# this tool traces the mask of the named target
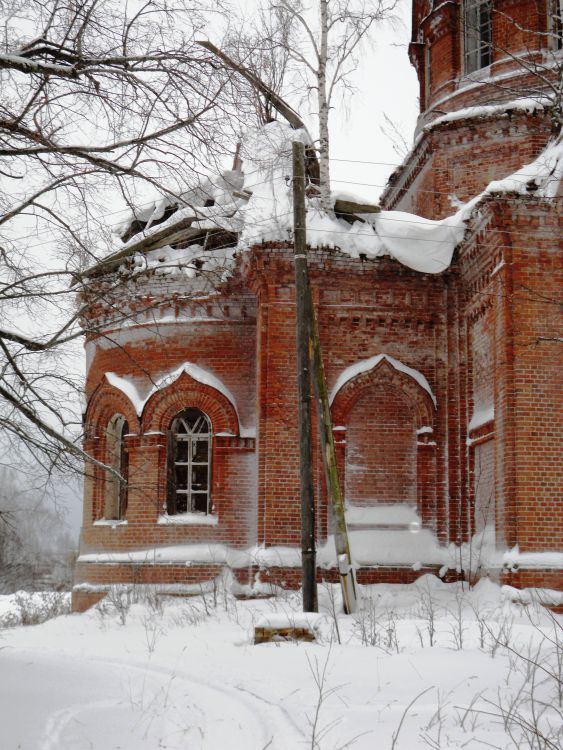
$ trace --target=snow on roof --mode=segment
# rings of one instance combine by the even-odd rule
[[[102,263],[115,263],[133,257],[128,271],[136,273],[148,270],[163,274],[179,273],[191,279],[204,271],[212,271],[216,282],[224,281],[232,269],[235,254],[264,241],[291,241],[293,236],[292,175],[292,142],[298,141],[309,144],[309,137],[305,130],[296,130],[281,121],[273,121],[262,127],[249,130],[240,149],[245,171],[225,171],[213,182],[209,179],[183,195],[184,205],[165,216],[166,209],[172,205],[169,198],[161,198],[132,216],[144,225],[141,231],[129,237],[121,250]],[[563,142],[560,136],[551,142],[536,159],[505,178],[491,182],[484,190],[450,216],[438,221],[399,211],[384,211],[351,217],[350,222],[321,210],[318,197],[313,193],[307,197],[307,241],[310,247],[332,247],[352,257],[374,258],[389,255],[404,265],[421,273],[439,274],[449,267],[455,248],[463,239],[467,223],[480,200],[490,195],[513,193],[549,198],[557,194],[563,173]],[[527,111],[543,107],[543,102],[531,99],[521,99],[510,103],[472,108],[445,115],[432,124],[470,116],[477,117],[519,108]],[[225,232],[231,240],[213,245],[207,241],[217,231]],[[343,196],[334,192],[334,200]]]
[[[412,269],[427,273],[440,273],[448,267],[455,247],[462,239],[465,228],[461,214],[441,221],[434,221],[402,212],[386,211],[371,215],[369,219],[365,216],[351,224],[321,210],[318,199],[314,196],[307,199],[307,242],[310,247],[334,247],[353,257],[365,256],[370,259],[387,253]],[[287,240],[292,238],[293,228],[291,142],[296,141],[307,142],[308,137],[305,131],[297,131],[280,122],[273,122],[251,134],[243,152],[246,160],[253,168],[253,184],[247,187],[253,192],[248,202],[241,210],[244,215],[244,227],[239,240],[239,248],[248,248],[262,240]],[[333,198],[342,197],[342,193],[334,193]]]
[[[104,373],[109,384],[123,392],[134,406],[136,413],[140,416],[146,404],[155,393],[173,383],[185,372],[195,380],[205,385],[212,387],[221,393],[230,401],[238,415],[236,401],[232,393],[218,377],[200,366],[190,362],[186,362],[178,367],[161,375],[152,382],[147,384],[146,379],[135,378],[131,376],[125,377],[112,372]]]
[[[550,103],[549,97],[523,97],[495,104],[487,105],[471,106],[449,112],[434,119],[422,129],[429,130],[443,123],[458,121],[463,119],[476,118],[480,118],[507,113],[513,111],[519,111],[527,113],[532,113],[536,111],[546,109]]]
[[[558,193],[563,174],[563,137],[561,136],[551,141],[536,159],[505,178],[489,183],[485,192],[489,194],[508,192],[547,198],[555,197]]]
[[[125,215],[113,228],[113,233],[120,236],[126,235],[132,224],[136,222],[144,224],[143,235],[146,236],[164,217],[167,209],[176,208],[174,223],[183,216],[181,212],[197,210],[200,217],[213,219],[215,215],[219,216],[226,211],[219,211],[217,207],[228,208],[233,202],[234,193],[242,190],[244,182],[244,175],[238,170],[224,170],[221,174],[214,176],[207,176],[199,180],[196,185],[177,196],[167,195],[161,195],[129,211]],[[203,209],[212,207],[215,211],[207,212]],[[160,227],[164,226],[167,222],[161,222]],[[178,207],[184,205],[184,209]]]
[[[369,371],[378,365],[382,360],[386,360],[395,369],[408,375],[416,381],[422,388],[428,392],[435,406],[437,405],[436,398],[425,376],[417,370],[406,365],[400,361],[384,353],[382,353],[373,357],[359,361],[348,367],[339,375],[331,391],[329,398],[330,403],[332,404],[337,394],[345,384],[360,374]]]

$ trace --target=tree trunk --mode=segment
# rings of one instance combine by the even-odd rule
[[[333,209],[331,195],[329,153],[329,129],[328,125],[329,113],[329,103],[327,99],[327,92],[326,71],[328,48],[328,0],[320,0],[320,44],[317,74],[317,92],[319,115],[319,155],[320,177],[320,198],[322,209],[330,213]]]

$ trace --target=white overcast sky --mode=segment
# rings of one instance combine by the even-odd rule
[[[351,78],[356,92],[347,98],[344,105],[336,95],[330,120],[331,154],[331,190],[357,193],[367,200],[376,201],[394,167],[402,161],[402,155],[395,152],[391,141],[380,129],[385,125],[384,114],[395,123],[410,147],[419,110],[417,77],[408,57],[408,46],[411,36],[412,0],[399,0],[391,21],[387,21],[374,28],[360,53],[361,64]],[[308,117],[307,104],[289,100],[309,125],[312,133],[317,132],[314,121]],[[261,0],[238,0],[238,5],[245,8],[243,17],[251,16]],[[315,0],[303,0],[305,8],[315,8]],[[215,41],[213,31],[208,28],[209,39]]]
[[[358,90],[349,103],[349,117],[338,111],[332,112],[332,159],[356,160],[360,162],[380,162],[373,164],[331,161],[333,190],[346,190],[359,193],[372,201],[377,199],[394,167],[401,162],[401,156],[394,151],[392,142],[380,129],[385,126],[384,113],[397,125],[410,147],[419,110],[417,77],[408,57],[408,45],[411,34],[411,0],[401,0],[397,10],[398,22],[393,29],[388,23],[375,34],[373,49],[367,48],[362,56],[362,63],[353,79]]]

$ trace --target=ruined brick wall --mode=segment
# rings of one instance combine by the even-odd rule
[[[115,330],[106,338],[90,340],[86,449],[101,461],[106,460],[105,427],[116,412],[124,415],[128,423],[129,484],[126,523],[102,523],[105,477],[100,470],[86,488],[81,553],[143,549],[191,543],[248,547],[254,544],[298,546],[300,542],[300,517],[295,348],[295,306],[292,249],[283,245],[258,247],[242,256],[240,274],[249,290],[244,300],[247,316],[226,321],[224,308],[241,309],[241,300],[215,299],[215,320],[172,321],[164,326],[143,326],[134,332]],[[459,436],[450,430],[450,411],[455,408],[448,351],[448,295],[443,278],[415,273],[387,258],[364,262],[329,249],[311,251],[311,276],[330,390],[344,371],[362,361],[386,353],[425,377],[433,395],[424,390],[416,380],[391,366],[387,360],[346,382],[334,395],[333,407],[342,480],[350,502],[367,505],[402,502],[417,507],[425,526],[434,529],[443,542],[459,536],[459,470],[450,469],[460,456]],[[158,523],[166,504],[167,430],[175,413],[193,404],[207,413],[213,426],[212,492],[215,524]],[[185,374],[152,395],[139,417],[126,395],[106,380],[106,370],[127,377],[148,371],[152,379],[189,359],[219,377],[235,397],[238,413],[226,397]],[[188,569],[186,574],[172,564],[156,566],[148,560],[145,565],[79,562],[76,581],[102,586],[126,581],[134,573],[141,582],[189,582],[209,573],[204,564]],[[323,542],[331,528],[315,430],[315,482],[318,500],[317,537]],[[408,568],[377,575],[372,580],[401,580],[413,574]],[[88,606],[99,594],[85,590],[77,593],[76,606]],[[270,571],[274,581],[293,581],[298,572]],[[239,434],[243,423],[257,426],[256,439]],[[358,452],[367,466],[363,475],[354,472]]]
[[[450,313],[449,365],[459,370],[458,401],[451,418],[460,437],[460,461],[448,467],[451,488],[459,480],[461,504],[458,516],[462,527],[471,533],[494,521],[497,545],[502,549],[518,544],[522,552],[562,549],[562,468],[557,434],[561,424],[561,353],[555,341],[560,324],[561,254],[561,197],[534,200],[532,184],[529,198],[513,194],[490,196],[474,215],[457,257],[459,276],[459,316],[456,323]],[[537,158],[553,135],[548,109],[535,106],[528,111],[508,106],[469,112],[466,107],[497,105],[528,95],[537,103],[543,83],[517,62],[520,52],[548,77],[549,47],[547,3],[507,2],[495,3],[492,18],[492,64],[466,76],[463,65],[462,5],[453,3],[433,7],[429,13],[425,3],[414,2],[412,57],[421,85],[421,106],[416,145],[405,164],[391,178],[381,200],[385,208],[402,209],[437,220],[454,213],[456,201],[466,202],[483,191],[491,181],[504,178]],[[541,585],[558,580],[558,573],[538,570],[510,574],[505,580]]]
[[[389,184],[382,197],[384,208],[408,211],[432,219],[441,219],[454,213],[457,209],[456,201],[466,202],[482,192],[491,181],[501,179],[516,171],[522,166],[533,161],[543,149],[552,135],[550,118],[544,111],[528,114],[514,111],[507,114],[467,118],[434,126],[423,134],[406,165],[391,176]]]
[[[333,248],[315,249],[310,256],[311,281],[333,411],[340,476],[349,503],[366,506],[399,502],[416,506],[425,527],[433,530],[441,542],[464,542],[493,521],[498,547],[520,546],[521,551],[555,551],[563,546],[560,440],[561,408],[560,299],[561,277],[561,197],[542,201],[531,196],[500,195],[484,198],[448,271],[436,276],[415,273],[389,258],[353,259]],[[294,275],[291,249],[282,243],[260,245],[243,254],[232,278],[219,295],[195,294],[188,281],[165,277],[124,281],[122,293],[104,294],[91,306],[85,324],[104,322],[104,334],[88,336],[86,450],[99,460],[107,460],[106,426],[117,412],[128,422],[129,489],[126,523],[103,524],[105,483],[103,471],[90,469],[85,491],[82,551],[127,550],[181,544],[299,546],[300,534]],[[436,220],[452,214],[457,206],[537,157],[552,135],[549,113],[537,107],[463,113],[465,107],[505,102],[525,94],[538,83],[510,55],[525,50],[537,63],[547,21],[545,2],[505,0],[495,4],[493,65],[468,76],[463,73],[460,5],[456,2],[431,6],[415,1],[411,56],[420,77],[422,107],[416,144],[405,165],[392,176],[382,198],[383,208],[409,211]],[[174,415],[191,405],[208,414],[214,431],[212,463],[213,522],[190,524],[158,523],[166,505],[167,433]],[[108,370],[146,387],[186,361],[195,363],[223,383],[219,391],[187,374],[153,394],[140,415],[129,397],[104,378]],[[214,561],[191,570],[174,564],[142,568],[144,581],[185,582],[216,574]],[[331,529],[316,431],[313,431],[318,540],[323,541]],[[78,564],[78,581],[104,584],[133,576],[131,565]],[[432,395],[385,359],[333,389],[347,369],[385,353],[427,379]],[[561,579],[558,572],[537,569],[502,574],[507,582],[544,585]],[[408,568],[363,571],[364,580],[409,580],[417,574]],[[277,583],[298,584],[299,570],[280,567],[262,575]],[[134,316],[126,325],[115,325],[115,307]],[[258,570],[251,567],[245,573],[249,580]],[[439,120],[446,112],[459,116]]]
[[[224,543],[238,547],[252,545],[256,540],[255,425],[255,299],[247,292],[228,293],[209,301],[191,301],[187,288],[182,295],[183,301],[170,301],[182,291],[182,282],[150,278],[130,283],[120,301],[120,309],[144,304],[149,312],[139,311],[121,327],[112,326],[110,319],[104,333],[89,336],[87,344],[88,364],[87,382],[88,408],[86,415],[86,450],[103,463],[108,461],[105,431],[114,414],[121,414],[127,419],[128,431],[124,441],[128,460],[127,510],[123,524],[104,521],[107,479],[103,471],[89,469],[86,483],[81,551],[120,550],[195,542]],[[163,522],[167,498],[167,433],[176,414],[189,406],[199,408],[210,418],[213,432],[211,497],[215,514],[221,518],[221,524],[209,524],[209,518],[190,525],[175,524],[176,518]],[[224,385],[225,394],[185,373],[151,396],[140,414],[130,392],[125,393],[107,380],[106,373],[110,372],[129,380],[141,396],[149,393],[158,379],[187,362],[193,363]],[[88,324],[98,321],[105,312],[99,304],[92,311]]]

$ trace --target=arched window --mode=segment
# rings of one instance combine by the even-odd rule
[[[492,61],[492,35],[491,0],[464,0],[463,27],[464,59],[464,73],[468,74],[490,65]]]
[[[167,511],[169,515],[193,512],[207,514],[211,512],[210,480],[211,476],[211,447],[212,435],[210,419],[197,408],[187,408],[174,418],[171,426],[168,443],[168,478]]]
[[[121,475],[121,481],[114,473],[107,472],[105,486],[104,511],[104,517],[109,520],[121,520],[125,518],[127,502],[128,456],[124,443],[124,437],[128,431],[128,423],[122,415],[117,414],[109,421],[106,433],[106,463],[115,471]]]

